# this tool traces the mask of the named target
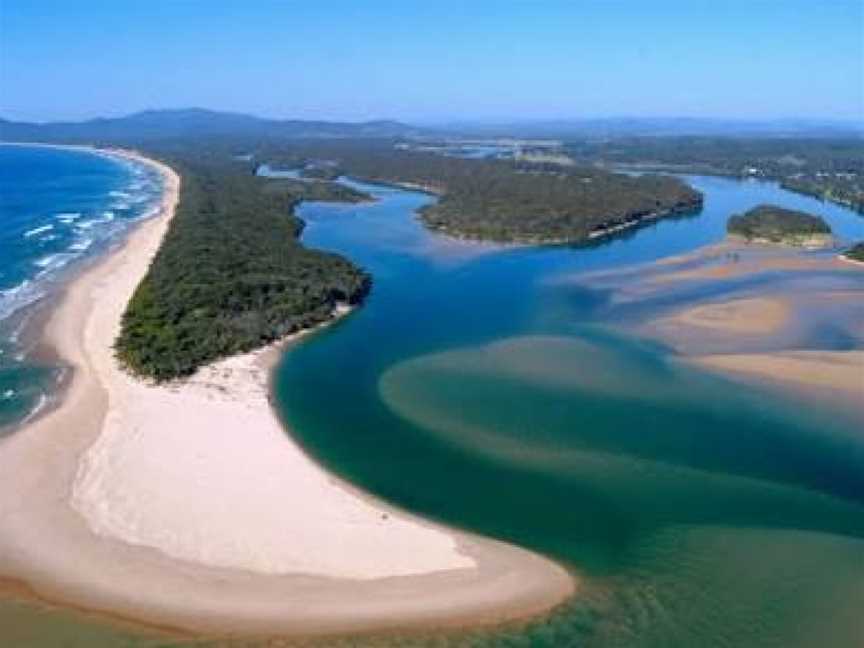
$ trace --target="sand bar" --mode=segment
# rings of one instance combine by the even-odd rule
[[[775,332],[788,322],[790,315],[790,306],[788,300],[778,297],[754,297],[702,304],[685,309],[659,322],[668,325],[682,325],[706,329],[718,330],[733,333],[748,333],[763,334]]]
[[[864,407],[864,350],[839,351],[793,350],[784,352],[762,353],[714,354],[690,357],[688,360],[703,367],[775,381],[801,387],[810,387],[841,392],[853,397],[860,406]]]
[[[864,348],[862,264],[847,263],[835,254],[817,254],[790,247],[747,244],[729,240],[655,262],[582,275],[592,281],[612,287],[614,303],[658,303],[654,317],[641,318],[633,328],[638,335],[659,338],[678,353],[679,361],[749,382],[787,389],[799,394],[864,412]],[[757,284],[735,284],[735,280],[753,277],[767,271],[783,271],[783,275],[765,277]],[[823,343],[825,348],[816,346],[827,330],[836,337]],[[842,340],[847,348],[836,348],[836,339]],[[703,291],[691,289],[694,282],[702,286]],[[673,310],[663,307],[666,302],[674,304]]]
[[[278,352],[271,349],[218,362],[182,384],[154,387],[132,379],[118,368],[111,349],[123,309],[159,246],[177,202],[179,178],[165,165],[137,158],[160,168],[167,186],[162,213],[137,227],[122,246],[70,284],[46,324],[45,339],[73,369],[71,382],[58,406],[0,443],[0,469],[6,485],[0,492],[0,575],[24,581],[40,596],[150,623],[195,632],[295,634],[496,622],[541,613],[574,592],[574,578],[552,561],[510,545],[441,527],[383,504],[324,472],[286,435],[268,405],[267,377]]]

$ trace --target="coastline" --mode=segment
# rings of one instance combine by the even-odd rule
[[[520,619],[546,611],[572,594],[576,584],[565,570],[549,560],[510,545],[441,527],[380,503],[324,472],[287,436],[269,406],[265,377],[279,355],[272,349],[237,356],[205,368],[205,378],[156,387],[132,379],[118,369],[111,348],[125,306],[159,246],[177,202],[179,179],[169,167],[129,152],[97,149],[100,154],[125,156],[158,167],[166,181],[161,213],[137,225],[119,246],[71,281],[45,323],[45,340],[74,370],[58,404],[0,443],[0,468],[13,485],[0,495],[0,574],[26,583],[39,597],[192,633],[311,634],[413,627],[474,625]],[[291,552],[292,536],[305,530],[315,505],[341,501],[349,515],[340,519],[319,515],[310,520],[333,533],[310,535]],[[297,475],[305,475],[318,491],[297,490]],[[211,543],[233,527],[237,531],[221,545]],[[330,541],[330,553],[323,559],[318,551]],[[299,505],[304,515],[289,515]]]

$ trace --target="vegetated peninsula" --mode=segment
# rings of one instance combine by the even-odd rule
[[[480,186],[474,187],[474,180],[469,174],[460,182],[446,184],[445,192],[437,202],[423,209],[420,215],[430,228],[458,236],[504,242],[551,243],[578,243],[608,236],[648,221],[672,215],[696,212],[702,205],[702,195],[677,179],[658,175],[635,177],[597,172],[552,174],[515,171],[507,177],[480,179]]]
[[[832,244],[831,229],[822,218],[808,213],[786,209],[774,205],[764,204],[751,209],[745,213],[733,215],[727,223],[727,230],[730,235],[742,238],[748,242],[780,244],[802,247],[822,247]]]
[[[309,143],[305,145],[260,151],[260,155],[269,162],[307,166],[303,174],[331,178],[344,174],[366,181],[392,184],[437,195],[439,200],[420,211],[423,221],[431,228],[458,237],[506,242],[546,243],[578,243],[609,235],[649,220],[698,210],[702,204],[702,195],[679,179],[661,175],[628,176],[588,167],[538,165],[510,160],[466,159],[395,148],[389,143]],[[309,169],[309,158],[330,160],[330,166]]]
[[[177,210],[165,240],[124,314],[116,351],[119,358],[132,372],[162,381],[193,373],[199,366],[217,359],[255,349],[301,329],[308,328],[329,319],[338,303],[354,304],[363,299],[370,287],[370,276],[340,255],[307,249],[297,240],[304,224],[293,215],[293,208],[301,199],[330,200],[362,200],[366,195],[327,183],[289,183],[256,177],[237,167],[192,157],[168,160],[182,175],[182,188]]]

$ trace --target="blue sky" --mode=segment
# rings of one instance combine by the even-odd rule
[[[751,118],[860,118],[864,109],[864,10],[862,0],[564,1],[398,0],[389,1],[153,0],[90,1],[0,0],[0,114],[8,118],[34,120],[73,119],[123,114],[141,109],[198,106],[280,117],[362,120],[386,117],[417,121],[541,119],[610,116],[682,116]]]

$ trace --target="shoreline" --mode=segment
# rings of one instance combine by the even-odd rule
[[[549,610],[575,592],[573,576],[553,561],[510,545],[443,527],[383,504],[323,471],[287,434],[269,406],[266,378],[279,356],[274,347],[231,358],[202,369],[206,376],[164,386],[147,385],[120,372],[111,349],[122,312],[160,244],[176,205],[180,180],[169,167],[129,152],[88,148],[102,155],[119,155],[158,167],[166,181],[161,213],[137,224],[118,246],[70,281],[47,317],[44,340],[73,368],[66,390],[52,407],[0,442],[0,467],[13,485],[0,495],[0,575],[25,583],[39,597],[158,627],[174,627],[186,633],[278,634],[303,635],[424,627],[459,627],[520,620]]]

